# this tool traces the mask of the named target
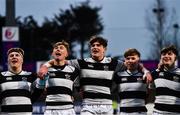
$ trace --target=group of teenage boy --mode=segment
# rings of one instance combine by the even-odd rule
[[[161,50],[160,61],[155,71],[149,72],[140,62],[141,54],[136,48],[128,48],[124,53],[124,61],[117,60],[110,57],[106,57],[105,55],[107,48],[108,41],[100,36],[94,36],[89,39],[90,53],[90,57],[82,59],[66,60],[69,54],[69,44],[65,41],[58,42],[53,45],[52,55],[53,59],[49,60],[42,66],[37,74],[30,72],[24,71],[22,67],[23,63],[24,51],[20,48],[12,48],[7,51],[8,60],[8,70],[0,73],[0,89],[1,111],[1,115],[32,115],[32,105],[38,98],[44,90],[47,92],[45,101],[46,103],[46,108],[43,115],[75,115],[73,92],[74,88],[78,89],[82,97],[82,106],[80,114],[83,115],[112,115],[113,113],[111,92],[112,82],[116,83],[118,95],[120,100],[119,106],[121,111],[117,114],[124,115],[147,115],[146,102],[147,95],[149,95],[149,89],[155,89],[155,97],[153,115],[180,115],[180,69],[175,65],[178,55],[178,50],[173,45],[165,47]]]

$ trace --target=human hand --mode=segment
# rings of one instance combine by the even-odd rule
[[[146,76],[142,78],[147,81],[145,82],[148,84],[152,83],[152,79],[153,81],[152,76],[150,72],[146,72],[145,75]]]
[[[48,67],[46,65],[42,65],[39,70],[38,75],[38,76],[40,79],[44,79],[44,77],[47,73],[48,71]]]

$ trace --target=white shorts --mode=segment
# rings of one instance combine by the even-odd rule
[[[44,115],[76,115],[75,110],[72,108],[68,109],[49,109],[45,110]]]
[[[81,113],[79,114],[84,115],[99,115],[97,114],[102,115],[113,115],[113,110],[112,105],[100,104],[87,104],[83,105],[83,106],[81,110]]]
[[[161,112],[154,110],[152,114],[153,115],[180,115],[180,113],[175,113],[169,112],[165,112],[159,111]]]
[[[145,112],[131,112],[133,113],[120,112],[119,115],[147,115],[147,113]]]

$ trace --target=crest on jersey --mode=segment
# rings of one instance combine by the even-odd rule
[[[12,77],[6,77],[6,80],[12,80]]]
[[[94,66],[90,64],[88,64],[89,69],[90,68],[94,68]]]
[[[66,79],[70,79],[71,77],[71,75],[67,74],[65,74]]]
[[[26,77],[22,77],[22,81],[27,81],[27,78]]]
[[[109,68],[106,64],[104,67],[105,72],[106,71],[110,69]]]
[[[121,81],[123,82],[127,81],[127,80],[126,76],[125,78],[122,78]]]
[[[164,76],[164,72],[160,72],[159,75],[160,76],[162,76],[160,77]]]
[[[142,82],[142,78],[138,77],[137,80],[138,82]]]
[[[173,80],[176,82],[180,81],[179,80],[179,77],[177,76],[173,76]]]

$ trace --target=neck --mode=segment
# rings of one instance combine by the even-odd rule
[[[54,65],[58,66],[62,66],[65,65],[65,60],[55,60],[55,61]]]
[[[174,64],[170,66],[166,65],[165,64],[164,69],[169,70],[173,69],[174,67],[175,69],[175,65]]]
[[[22,67],[9,67],[9,71],[13,73],[18,74],[22,71]]]
[[[134,71],[138,70],[138,65],[134,65],[136,66],[126,68],[131,72],[135,72]]]
[[[95,61],[99,62],[103,60],[104,59],[104,55],[103,57],[92,57]]]

